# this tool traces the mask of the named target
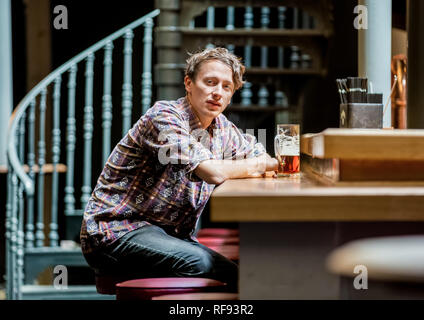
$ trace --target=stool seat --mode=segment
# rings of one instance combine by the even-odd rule
[[[197,238],[202,237],[238,237],[239,235],[239,231],[238,229],[220,228],[204,228],[199,230],[197,234]]]
[[[239,297],[237,293],[210,292],[212,293],[198,293],[176,294],[166,295],[154,297],[153,296],[152,300],[239,300]]]
[[[129,280],[134,279],[135,276],[127,275],[120,275],[102,274],[96,273],[95,276],[95,280],[96,288],[98,293],[103,294],[115,295],[116,293],[116,284]]]
[[[234,236],[230,237],[219,237],[205,236],[201,236],[203,237],[198,237],[197,240],[202,244],[206,246],[211,245],[228,245],[226,244],[233,245],[238,245],[239,243],[239,238]]]
[[[234,261],[238,261],[239,259],[239,246],[237,245],[207,245],[207,247],[214,251],[215,251],[230,260]]]
[[[156,296],[162,295],[203,292],[217,292],[225,290],[226,284],[220,281],[206,278],[176,277],[171,277],[167,278],[150,278],[129,280],[117,284],[116,287],[117,300],[149,300]]]
[[[414,282],[424,283],[424,236],[420,235],[409,235],[407,236],[394,236],[369,238],[352,241],[334,250],[327,258],[327,267],[331,272],[352,277],[357,275],[353,273],[355,266],[362,265],[367,267],[368,276],[370,279],[391,281]]]

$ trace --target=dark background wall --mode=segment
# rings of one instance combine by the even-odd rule
[[[111,1],[51,0],[51,17],[54,21],[53,8],[57,5],[65,5],[68,10],[68,30],[56,30],[51,26],[52,44],[52,69],[56,68],[80,52],[101,39],[154,9],[154,0],[140,1],[129,0]],[[334,4],[334,37],[330,43],[328,73],[325,78],[311,79],[308,84],[306,91],[303,132],[318,132],[328,127],[338,127],[338,98],[334,79],[348,76],[357,75],[357,33],[352,24],[354,18],[353,9],[357,2],[356,0],[336,0]],[[16,105],[28,91],[26,87],[26,71],[25,6],[23,0],[12,0],[12,7],[14,100]],[[4,274],[4,233],[6,193],[6,175],[2,174],[0,178],[0,203],[1,208],[0,223],[0,275]],[[393,26],[405,29],[406,13],[406,0],[393,0]],[[122,59],[115,51],[123,49],[118,46],[114,49],[114,65],[122,64]],[[101,75],[102,57],[96,59],[96,73]],[[203,222],[205,226],[210,225],[208,209],[205,210]],[[120,97],[113,101],[114,107],[120,105]],[[113,75],[120,79],[123,73],[119,70]],[[120,126],[114,128],[114,132],[119,136]],[[94,145],[93,153],[99,152],[98,146]],[[141,114],[134,112],[133,119],[138,118]],[[97,178],[99,172],[93,172],[93,179]],[[94,125],[101,126],[100,120]],[[139,37],[133,41],[142,41]],[[115,112],[119,112],[120,108],[116,108]],[[135,92],[141,88],[135,87]],[[112,144],[117,143],[115,138]],[[133,56],[138,56],[136,51]],[[136,100],[135,105],[140,101]]]

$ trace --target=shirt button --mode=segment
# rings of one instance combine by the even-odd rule
[[[175,228],[174,231],[177,232],[178,232],[178,228]]]

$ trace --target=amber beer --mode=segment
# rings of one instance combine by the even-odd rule
[[[278,174],[294,174],[300,172],[300,154],[299,141],[300,143],[299,134],[299,124],[277,124],[277,134],[274,141],[275,154],[277,159],[279,163]]]
[[[300,172],[300,156],[298,155],[294,156],[288,155],[286,156],[282,155],[278,155],[277,158],[279,162],[279,164],[278,173],[289,174],[296,173]]]

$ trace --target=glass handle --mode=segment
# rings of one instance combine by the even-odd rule
[[[280,141],[279,136],[275,136],[274,143],[274,149],[275,157],[279,156],[280,154],[280,150],[279,145],[280,147]]]

